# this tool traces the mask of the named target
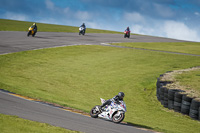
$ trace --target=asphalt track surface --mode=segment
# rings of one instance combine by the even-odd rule
[[[15,96],[9,93],[0,90],[0,113],[10,115],[15,115],[25,119],[36,121],[44,123],[48,123],[55,126],[62,127],[67,129],[89,133],[149,133],[153,131],[143,129],[139,129],[133,126],[126,124],[116,124],[112,122],[101,119],[95,119],[87,116],[64,110],[60,108],[51,106],[32,100],[30,100]],[[27,32],[11,31],[0,31],[0,54],[6,54],[16,52],[45,48],[65,46],[76,45],[102,45],[107,46],[106,43],[121,42],[180,42],[180,40],[169,39],[165,38],[153,37],[136,35],[132,35],[131,38],[127,39],[123,38],[123,34],[87,34],[87,32],[85,36],[79,36],[78,33],[68,33],[38,32],[35,37],[26,37]]]
[[[136,35],[131,35],[130,39],[126,38],[123,38],[123,34],[94,34],[96,33],[91,34],[87,34],[87,32],[85,36],[79,36],[78,33],[71,33],[51,32],[38,32],[35,37],[28,37],[26,36],[27,32],[22,32],[18,31],[12,32],[14,31],[0,31],[0,54],[10,53],[29,50],[44,48],[54,47],[72,45],[101,45],[104,43],[126,42],[181,42],[181,40],[170,39],[166,38],[155,37]]]

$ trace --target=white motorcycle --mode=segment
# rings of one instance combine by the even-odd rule
[[[79,35],[82,35],[80,34],[85,35],[85,28],[83,27],[79,27]]]
[[[112,101],[110,105],[106,105],[103,110],[100,110],[100,106],[98,105],[97,105],[91,109],[90,114],[90,116],[94,118],[98,118],[98,117],[107,119],[112,121],[116,123],[120,123],[125,118],[126,106],[125,102],[123,101],[119,101],[119,104],[118,104],[113,101]],[[104,99],[100,98],[101,100],[102,105],[105,101]]]

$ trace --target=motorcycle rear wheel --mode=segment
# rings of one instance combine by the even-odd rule
[[[98,110],[96,109],[100,107],[97,105],[97,106],[93,107],[90,112],[90,116],[93,118],[98,118],[98,116],[101,112]]]
[[[117,114],[119,113],[115,113],[112,118],[112,121],[115,123],[121,123],[119,122],[123,121],[124,117],[125,119],[125,114],[124,113],[120,113],[120,115]]]

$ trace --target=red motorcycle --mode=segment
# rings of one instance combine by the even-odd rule
[[[125,30],[124,33],[124,38],[126,38],[126,37],[130,38],[130,32],[132,31],[129,31]]]

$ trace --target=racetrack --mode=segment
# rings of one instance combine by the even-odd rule
[[[129,125],[125,124],[117,124],[107,121],[100,119],[94,119],[87,116],[82,115],[67,111],[44,104],[40,103],[30,100],[26,100],[22,98],[16,97],[0,90],[0,113],[11,115],[16,115],[22,118],[51,124],[52,125],[62,127],[68,129],[90,133],[119,133],[123,132],[130,133],[147,133],[152,131],[146,130],[141,130]],[[25,32],[0,31],[0,54],[3,54],[16,52],[36,49],[54,47],[72,45],[100,45],[104,43],[115,42],[179,42],[179,40],[170,39],[154,37],[136,35],[132,35],[130,39],[123,38],[123,34],[87,34],[84,36],[79,36],[78,33],[58,33],[44,32],[40,32],[34,37],[27,37]]]
[[[10,53],[15,52],[30,50],[42,48],[56,47],[60,46],[75,45],[99,45],[103,43],[120,42],[181,42],[181,40],[170,39],[166,38],[155,37],[136,35],[131,35],[130,39],[126,38],[123,38],[123,34],[98,34],[93,33],[87,34],[87,32],[85,36],[79,36],[78,33],[69,33],[49,32],[38,32],[35,37],[28,37],[26,36],[27,32],[13,31],[0,31],[0,40],[1,38],[0,47],[0,54]]]

